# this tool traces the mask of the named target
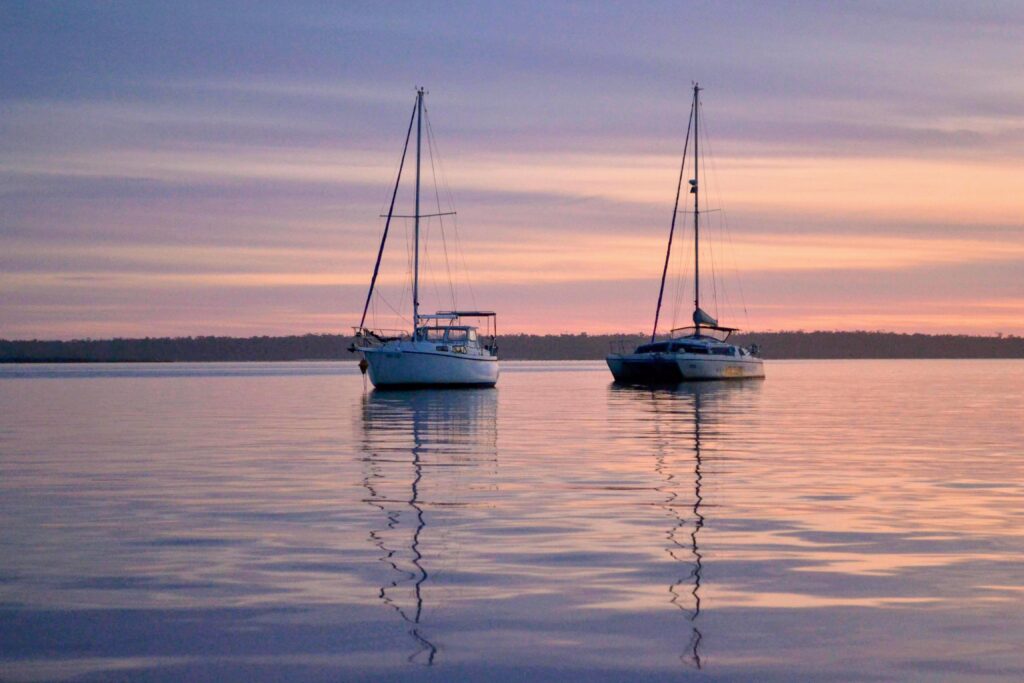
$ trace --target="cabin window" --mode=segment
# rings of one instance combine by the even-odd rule
[[[469,341],[473,342],[477,342],[478,341],[478,337],[477,330],[473,329],[472,329],[470,330],[469,331]]]
[[[668,342],[659,342],[657,343],[642,345],[636,349],[636,353],[649,353],[664,352],[668,350],[669,346]]]
[[[448,340],[452,342],[465,342],[468,337],[468,330],[461,328],[456,328],[448,330]]]
[[[444,338],[445,329],[441,328],[422,328],[422,336],[429,341],[442,341]]]

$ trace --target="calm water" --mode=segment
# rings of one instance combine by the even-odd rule
[[[497,390],[373,392],[349,363],[0,367],[0,680],[192,680],[525,679],[901,680],[1022,679],[1024,664],[1024,361],[810,361],[770,363],[767,381],[652,391],[613,388],[601,363],[506,363]]]

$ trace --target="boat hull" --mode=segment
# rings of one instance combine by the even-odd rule
[[[709,357],[705,355],[682,353],[657,353],[653,354],[612,354],[605,359],[616,382],[624,384],[657,385],[672,385],[690,381],[709,381],[758,378],[764,378],[763,362],[760,358],[748,357]]]
[[[487,387],[496,385],[499,374],[498,359],[493,356],[450,353],[413,348],[392,348],[386,347],[361,350],[367,362],[370,380],[376,388],[408,388],[444,386],[449,387]]]

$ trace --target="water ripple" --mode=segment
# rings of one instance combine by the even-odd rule
[[[768,380],[651,390],[616,388],[601,363],[506,363],[496,390],[374,393],[349,363],[16,367],[0,368],[0,676],[5,680],[111,679],[667,680],[691,676],[727,680],[919,680],[971,678],[1018,680],[1024,675],[1019,643],[1024,633],[1024,424],[1020,410],[1024,363],[1016,361],[804,361],[771,363]]]

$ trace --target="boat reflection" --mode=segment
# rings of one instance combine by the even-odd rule
[[[610,385],[613,401],[629,403],[630,408],[644,411],[655,416],[648,423],[653,431],[655,471],[662,481],[655,489],[665,498],[658,504],[671,519],[671,526],[665,535],[668,541],[665,551],[673,560],[688,567],[688,571],[669,585],[670,603],[685,614],[690,625],[688,641],[679,658],[683,662],[697,669],[704,668],[701,650],[704,635],[700,628],[701,594],[704,566],[700,535],[705,525],[703,486],[707,435],[717,438],[716,449],[721,448],[721,420],[744,414],[742,397],[759,390],[761,383],[755,380],[741,380],[730,383],[688,383],[673,388],[651,389]]]
[[[452,551],[453,536],[446,527],[445,510],[478,504],[473,498],[488,490],[486,480],[494,478],[497,459],[497,392],[493,389],[440,389],[436,390],[370,392],[363,397],[361,428],[362,432],[363,485],[367,492],[364,502],[381,512],[380,525],[370,531],[368,539],[380,552],[379,559],[387,568],[378,596],[382,603],[394,610],[408,626],[408,633],[416,646],[407,661],[431,666],[441,648],[425,626],[426,592],[431,573],[439,571],[439,565],[458,554]],[[429,553],[424,548],[430,540],[445,543],[444,553]],[[433,533],[427,534],[428,525],[433,527]]]

